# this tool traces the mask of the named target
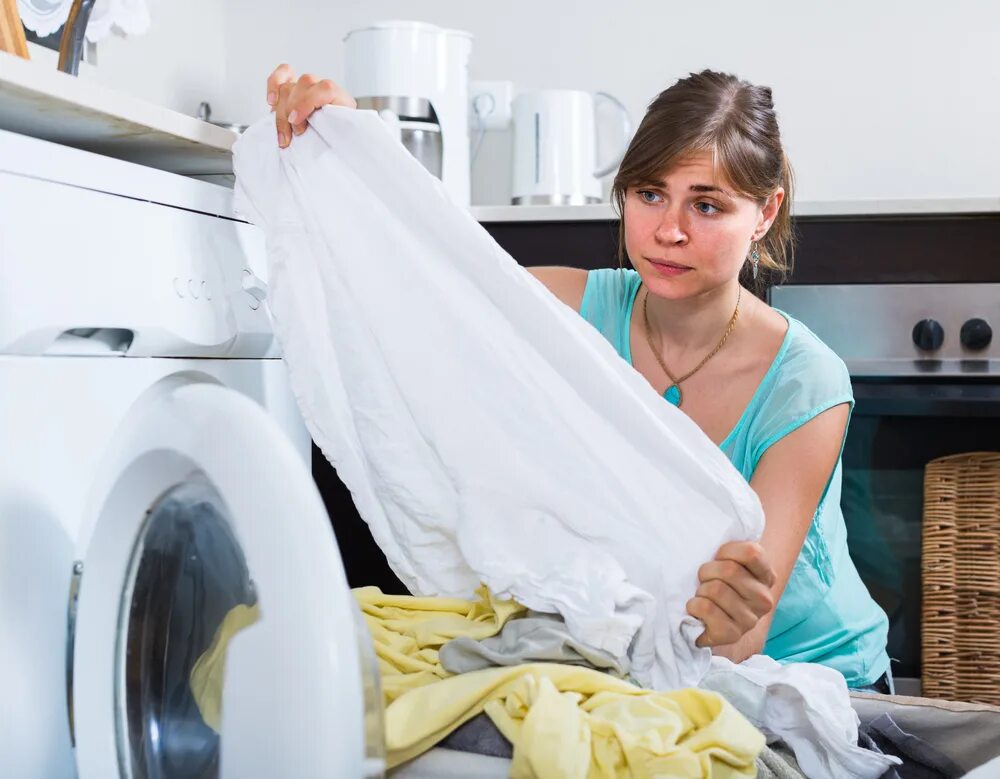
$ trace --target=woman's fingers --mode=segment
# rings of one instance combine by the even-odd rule
[[[288,109],[289,101],[295,86],[295,82],[284,82],[278,86],[277,90],[278,98],[274,110],[278,143],[281,148],[287,147],[291,140],[292,134],[290,125],[288,121]]]
[[[699,620],[705,625],[705,629],[696,642],[697,647],[709,647],[729,645],[738,641],[744,633],[713,600],[701,597],[696,597],[688,602],[687,607],[688,613]]]
[[[773,607],[773,596],[770,587],[756,577],[746,568],[732,560],[715,560],[701,566],[698,573],[699,580],[703,585],[712,581],[716,581],[724,583],[734,590],[737,595],[746,602],[751,611],[759,617],[769,613]]]
[[[284,107],[288,124],[292,133],[298,135],[305,129],[308,112],[304,116],[299,107],[303,102],[303,97],[319,80],[311,74],[303,74],[295,83],[285,102]]]
[[[295,81],[295,74],[291,67],[287,64],[283,63],[273,70],[267,80],[267,84],[266,99],[268,104],[273,107],[277,104],[279,95],[278,89],[282,84]]]
[[[271,73],[267,81],[267,101],[275,115],[275,124],[279,147],[286,148],[294,135],[300,135],[308,126],[309,117],[317,110],[326,105],[339,105],[351,108],[357,108],[356,100],[341,87],[329,79],[320,79],[308,73],[297,78],[289,65],[281,64]]]
[[[705,623],[705,630],[696,643],[701,647],[710,647],[735,643],[758,624],[759,620],[774,609],[773,587],[776,577],[763,548],[753,542],[732,542],[720,548],[715,559],[699,568],[699,586],[693,599],[687,603],[688,612]]]
[[[687,604],[689,613],[704,622],[706,629],[698,641],[698,646],[714,646],[734,643],[757,625],[760,616],[752,610],[747,602],[729,585],[716,578],[699,586],[695,597]]]
[[[749,542],[729,542],[720,547],[716,555],[715,560],[731,560],[743,566],[757,579],[769,587],[775,584],[776,576],[767,558],[766,552],[760,544]]]
[[[356,101],[345,90],[329,79],[315,80],[310,77],[309,82],[304,75],[299,83],[304,85],[303,89],[293,92],[289,114],[289,121],[296,135],[301,134],[306,128],[308,124],[308,118],[318,109],[327,105],[339,105],[351,108],[356,108]]]

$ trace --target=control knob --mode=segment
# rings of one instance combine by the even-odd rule
[[[934,351],[941,347],[944,339],[944,331],[940,323],[933,319],[925,319],[917,323],[914,327],[912,333],[913,342],[920,349],[924,351]]]
[[[989,324],[984,319],[978,318],[973,318],[965,322],[962,327],[960,333],[960,339],[961,343],[966,349],[973,350],[982,350],[990,345],[992,338],[992,330]]]

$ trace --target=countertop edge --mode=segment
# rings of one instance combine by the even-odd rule
[[[923,215],[1000,213],[1000,197],[985,197],[920,199],[899,199],[844,201],[799,201],[793,207],[793,215],[800,217],[825,216],[854,216]],[[610,203],[576,206],[548,205],[513,206],[509,205],[475,205],[470,208],[472,214],[478,221],[486,223],[513,222],[604,221],[618,219]]]

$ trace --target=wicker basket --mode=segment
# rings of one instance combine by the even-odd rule
[[[930,462],[925,470],[922,551],[922,687],[924,696],[1000,705],[1000,451],[947,456]]]

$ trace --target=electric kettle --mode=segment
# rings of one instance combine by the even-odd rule
[[[546,89],[521,92],[514,99],[512,105],[513,143],[512,203],[516,205],[539,204],[575,205],[602,202],[601,178],[615,170],[620,163],[632,134],[632,124],[628,111],[618,99],[606,93],[591,93],[577,90]],[[603,165],[598,163],[597,103],[605,100],[619,111],[621,118],[619,147]]]

